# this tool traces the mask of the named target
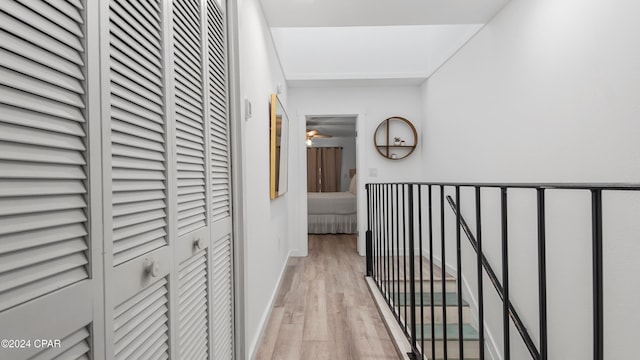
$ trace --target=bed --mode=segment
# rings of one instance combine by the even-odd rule
[[[355,176],[348,192],[330,192],[320,193],[312,192],[308,193],[308,232],[312,234],[331,234],[344,233],[351,234],[357,232],[357,208],[355,190]]]

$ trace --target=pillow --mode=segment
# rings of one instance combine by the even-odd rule
[[[355,195],[356,195],[357,189],[357,184],[356,177],[357,175],[355,173],[354,175],[351,179],[351,181],[349,187],[349,192],[350,192]]]

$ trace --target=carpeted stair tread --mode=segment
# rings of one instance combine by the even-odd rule
[[[479,334],[475,328],[468,324],[464,324],[462,328],[463,332],[463,338],[465,341],[472,340],[479,340]],[[431,324],[426,324],[417,327],[416,331],[418,340],[423,340],[422,334],[424,334],[424,340],[426,341],[431,340]],[[458,324],[448,324],[446,327],[447,339],[452,341],[459,340],[458,335]],[[435,340],[444,340],[444,335],[443,337],[445,326],[442,324],[434,324],[435,336]]]
[[[392,293],[391,297],[396,305],[403,306],[410,306],[410,297],[405,293]],[[415,302],[417,307],[422,305],[427,306],[431,305],[431,293],[425,293],[421,294],[417,293],[415,295]],[[458,300],[457,293],[446,293],[445,297],[447,306],[458,306]],[[443,297],[441,292],[433,292],[434,302],[434,306],[443,306]],[[462,306],[468,306],[468,303],[462,298]]]

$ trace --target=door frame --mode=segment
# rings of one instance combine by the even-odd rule
[[[292,151],[298,156],[298,184],[299,184],[297,213],[301,217],[297,223],[300,224],[294,237],[295,241],[291,250],[291,256],[308,256],[308,252],[307,183],[306,134],[306,128],[307,118],[311,116],[329,116],[356,117],[356,174],[361,173],[365,168],[365,153],[364,148],[366,133],[366,113],[361,109],[334,109],[329,107],[320,109],[306,109],[298,111],[296,124],[303,124],[293,129]],[[356,178],[358,191],[357,204],[357,219],[358,223],[357,242],[357,251],[363,257],[366,253],[365,244],[366,222],[366,200],[364,194],[364,184],[362,175]]]

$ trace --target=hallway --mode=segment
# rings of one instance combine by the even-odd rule
[[[397,353],[380,317],[364,280],[365,259],[357,254],[355,235],[309,235],[309,256],[290,259],[266,330],[257,354],[256,359],[260,360],[271,359],[398,359]]]

